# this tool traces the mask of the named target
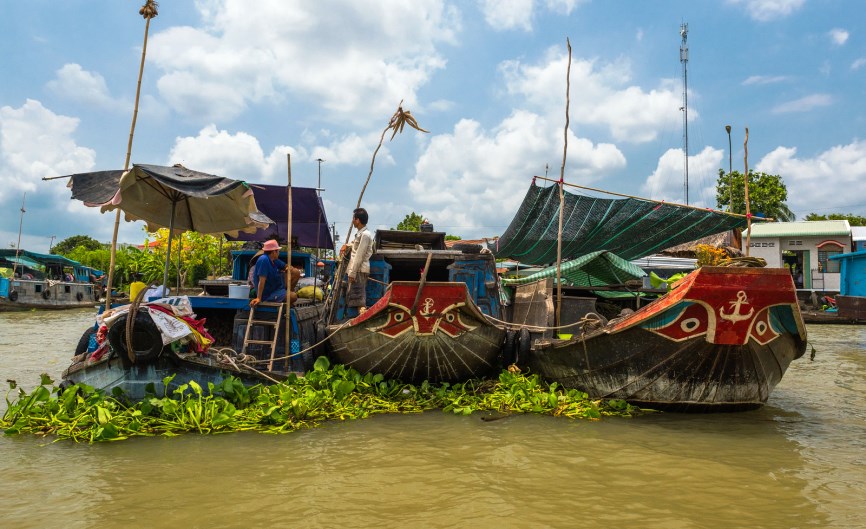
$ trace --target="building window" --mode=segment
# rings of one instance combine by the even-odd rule
[[[818,259],[821,266],[820,268],[826,273],[840,273],[840,261],[836,260],[829,260],[830,256],[838,255],[842,253],[840,250],[832,249],[818,250]]]

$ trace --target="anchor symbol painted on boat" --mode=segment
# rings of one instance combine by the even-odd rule
[[[750,319],[754,314],[754,308],[750,308],[748,314],[742,314],[740,311],[742,305],[749,305],[746,293],[742,290],[737,293],[737,300],[728,302],[731,306],[733,310],[729,313],[725,313],[723,308],[719,308],[719,314],[721,318],[735,323],[741,321]]]
[[[425,298],[424,303],[423,301],[422,309],[419,311],[422,316],[426,316],[431,313],[435,302],[434,302],[433,298]]]

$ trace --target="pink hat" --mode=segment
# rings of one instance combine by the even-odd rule
[[[272,239],[265,242],[262,248],[263,252],[268,252],[280,249],[280,245],[277,241]]]

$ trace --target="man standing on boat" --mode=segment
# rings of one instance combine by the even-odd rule
[[[372,255],[374,243],[372,233],[367,229],[368,213],[364,208],[358,208],[353,211],[352,225],[358,230],[352,243],[350,260],[347,271],[348,280],[347,307],[357,307],[359,316],[366,311],[366,286],[370,271],[369,259]]]
[[[280,246],[278,242],[272,239],[265,242],[262,248],[264,255],[256,261],[253,275],[256,285],[256,297],[250,301],[250,306],[253,307],[263,301],[270,302],[285,302],[287,295],[287,291],[283,277],[283,274],[287,268],[287,264],[279,259]],[[297,299],[297,294],[293,288],[300,276],[300,271],[289,266],[291,273],[291,278],[290,282],[291,290],[288,294],[291,304]]]

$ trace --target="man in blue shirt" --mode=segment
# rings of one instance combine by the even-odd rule
[[[262,247],[264,255],[256,261],[253,276],[256,292],[256,297],[250,301],[250,306],[253,307],[263,301],[272,302],[282,302],[286,300],[287,294],[284,278],[284,273],[288,265],[279,259],[280,246],[276,240],[267,240]],[[300,271],[291,267],[291,286],[293,287],[300,275]],[[291,291],[288,297],[292,303],[297,299],[297,293]]]

